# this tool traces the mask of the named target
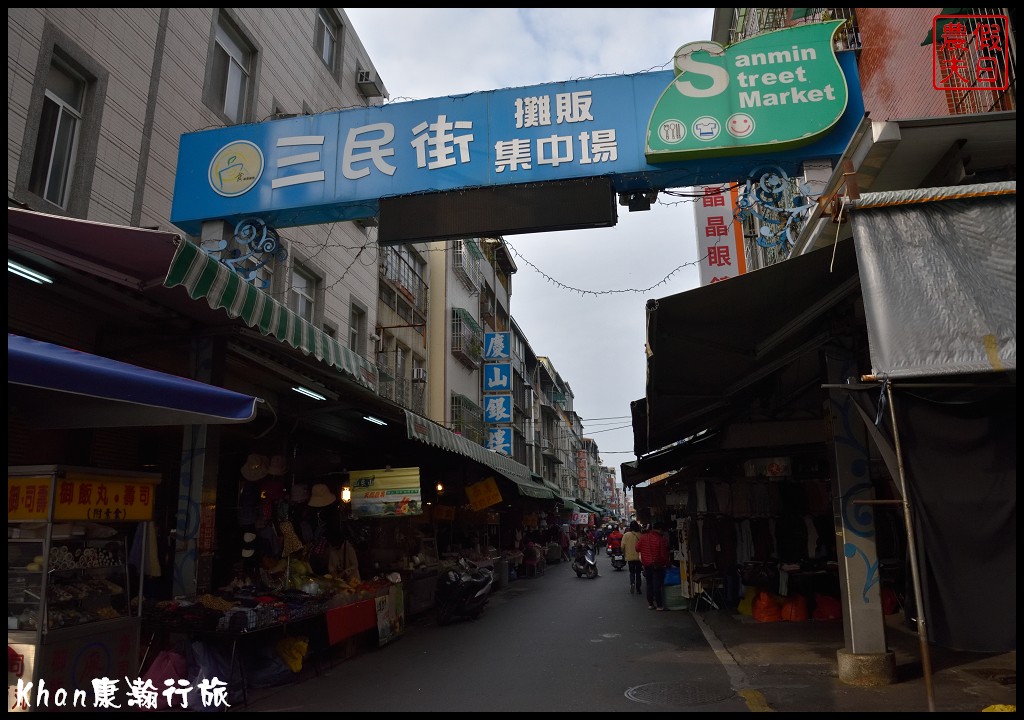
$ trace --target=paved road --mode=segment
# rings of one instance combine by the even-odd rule
[[[658,712],[673,711],[735,712],[753,709],[731,688],[744,686],[736,668],[721,660],[703,633],[697,615],[681,610],[665,612],[650,611],[644,598],[629,594],[627,571],[615,571],[604,554],[599,558],[600,576],[593,580],[577,578],[566,563],[551,565],[541,577],[517,580],[496,592],[482,618],[440,628],[429,615],[411,621],[401,639],[340,663],[316,677],[273,690],[270,694],[251,700],[249,710],[283,712],[350,711],[484,711]]]

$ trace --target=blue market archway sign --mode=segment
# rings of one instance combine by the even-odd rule
[[[351,109],[189,133],[181,137],[170,221],[195,236],[206,221],[221,220],[233,224],[255,218],[275,228],[378,217],[381,244],[492,233],[503,234],[615,225],[615,194],[729,182],[746,176],[752,166],[772,165],[795,177],[806,159],[839,159],[864,113],[854,53],[833,51],[832,38],[841,21],[784,29],[723,48],[714,43],[691,43],[678,49],[673,70],[596,78]]]

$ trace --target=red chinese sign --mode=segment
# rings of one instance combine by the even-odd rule
[[[151,483],[115,480],[99,478],[84,480],[60,480],[53,486],[51,477],[8,477],[8,520],[47,520],[51,499],[51,487],[55,487],[53,502],[53,521],[86,520],[105,522],[152,520],[156,488]]]
[[[701,280],[702,287],[743,274],[746,270],[741,223],[736,216],[738,190],[730,185],[710,185],[701,187],[703,195],[695,201],[695,218]]]
[[[933,87],[938,90],[985,91],[1003,91],[1008,89],[1010,84],[1008,68],[1009,59],[1008,36],[1009,21],[1006,15],[938,15],[933,19]]]

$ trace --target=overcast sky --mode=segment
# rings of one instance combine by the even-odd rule
[[[583,420],[584,434],[597,442],[603,464],[616,468],[620,483],[619,463],[634,459],[629,402],[645,396],[645,304],[648,299],[665,297],[700,286],[692,204],[662,194],[649,212],[631,212],[620,206],[617,225],[610,228],[506,236],[519,271],[512,278],[511,312],[537,355],[547,356],[574,393],[574,409]],[[518,8],[471,9],[345,8],[354,29],[371,58],[393,102],[574,80],[589,77],[671,69],[674,52],[688,42],[711,39],[712,9],[620,8],[616,9]]]

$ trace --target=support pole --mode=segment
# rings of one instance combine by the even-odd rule
[[[892,383],[886,381],[886,392],[888,397],[894,442],[899,471],[898,476],[903,502],[903,511],[909,549],[911,574],[917,616],[916,621],[929,712],[936,712],[930,658],[926,628],[926,623],[918,565],[914,528],[912,521],[899,434],[895,413]]]

